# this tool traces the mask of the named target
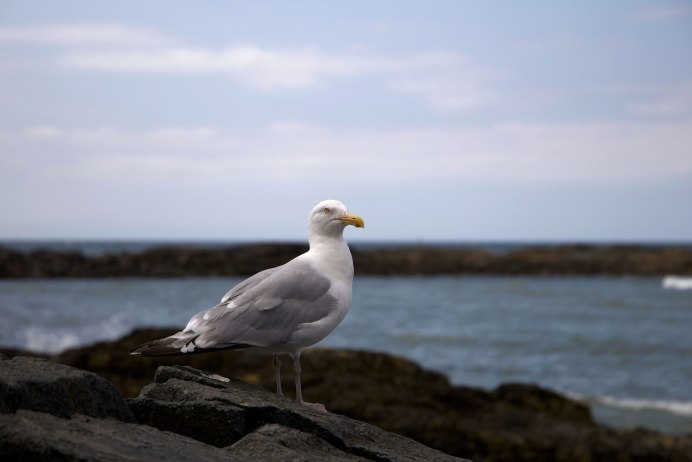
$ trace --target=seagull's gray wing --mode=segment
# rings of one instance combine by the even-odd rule
[[[337,301],[329,292],[331,284],[328,278],[321,274],[309,263],[299,260],[293,260],[285,265],[261,272],[238,285],[226,294],[219,305],[194,316],[182,333],[188,340],[187,345],[191,353],[195,349],[216,349],[240,347],[267,347],[280,346],[287,343],[302,324],[312,323],[327,317],[331,312]]]
[[[281,266],[264,270],[252,276],[233,287],[223,296],[220,303],[222,304],[236,298],[241,295],[272,275],[274,273],[282,268],[283,265]]]

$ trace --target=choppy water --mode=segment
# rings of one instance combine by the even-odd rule
[[[645,426],[669,432],[692,432],[692,290],[685,290],[685,283],[664,286],[662,278],[510,277],[442,277],[357,277],[354,283],[354,303],[345,321],[322,345],[384,351],[404,356],[448,375],[453,382],[490,388],[507,381],[534,382],[561,391],[591,404],[598,420],[619,427]],[[240,278],[188,278],[178,279],[0,280],[0,345],[51,352],[104,339],[114,339],[139,326],[183,326],[194,312],[210,307]]]

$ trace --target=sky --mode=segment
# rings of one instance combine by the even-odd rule
[[[303,240],[309,210],[322,199],[338,199],[365,219],[366,229],[346,232],[351,241],[692,241],[692,2],[609,1],[552,2],[468,1],[293,1],[120,1],[116,2],[0,0],[0,239]]]

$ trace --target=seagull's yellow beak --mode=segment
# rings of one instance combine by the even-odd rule
[[[364,223],[363,219],[359,216],[351,214],[347,214],[343,216],[338,219],[347,225],[352,225],[358,228],[364,228]]]

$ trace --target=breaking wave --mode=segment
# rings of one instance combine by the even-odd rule
[[[683,416],[692,417],[692,401],[677,401],[657,400],[624,398],[618,398],[607,396],[590,396],[568,393],[569,397],[587,404],[595,404],[633,411],[653,411],[664,412]]]
[[[663,288],[667,289],[686,290],[692,290],[692,277],[672,276],[664,276],[662,283]]]
[[[25,340],[24,349],[39,353],[57,354],[67,349],[101,341],[114,340],[128,333],[133,327],[125,313],[115,313],[110,317],[96,324],[89,324],[73,327],[35,326],[29,326],[24,331]]]

